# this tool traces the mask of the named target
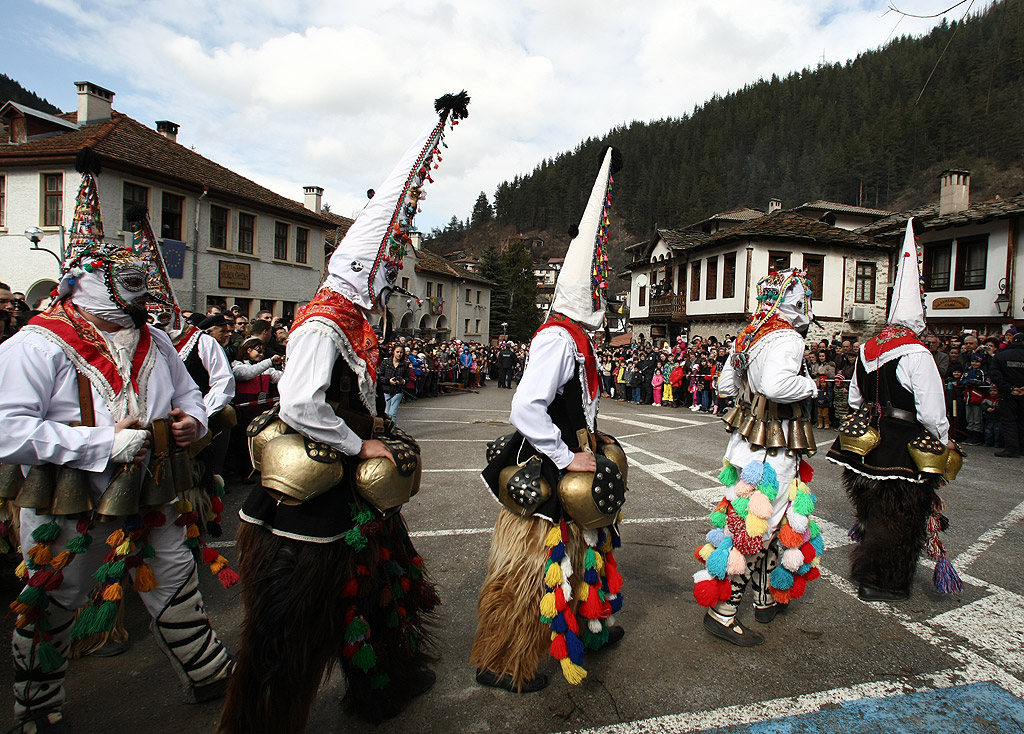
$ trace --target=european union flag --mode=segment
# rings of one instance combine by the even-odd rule
[[[185,242],[171,239],[164,239],[161,246],[161,250],[165,265],[167,269],[169,277],[177,279],[183,278],[186,247]]]

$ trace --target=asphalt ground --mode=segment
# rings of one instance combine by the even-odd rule
[[[727,436],[718,418],[684,410],[603,401],[598,425],[621,440],[631,461],[622,546],[616,557],[625,580],[623,610],[617,617],[627,636],[617,647],[587,655],[588,678],[577,688],[566,684],[552,659],[541,664],[552,683],[542,692],[520,696],[477,686],[469,663],[478,588],[484,576],[491,529],[499,507],[479,479],[487,441],[508,432],[508,408],[513,392],[489,385],[478,394],[461,394],[403,404],[398,423],[421,441],[425,469],[421,491],[404,513],[441,596],[435,688],[391,721],[375,728],[341,713],[344,677],[337,672],[322,688],[310,719],[309,732],[686,732],[708,730],[727,732],[999,732],[1024,730],[1024,576],[1015,571],[1024,536],[1024,460],[992,458],[993,449],[971,448],[959,479],[942,491],[952,525],[943,540],[966,585],[962,594],[941,595],[932,587],[930,561],[922,561],[909,601],[891,605],[862,603],[847,576],[852,511],[840,485],[840,470],[823,459],[834,432],[820,431],[812,489],[819,499],[815,515],[827,540],[821,579],[809,584],[806,595],[766,627],[755,622],[748,606],[740,617],[768,638],[760,648],[740,649],[708,635],[701,626],[703,611],[692,598],[692,575],[699,567],[692,554],[709,527],[706,515],[721,496],[716,478]],[[183,705],[178,680],[148,632],[148,617],[137,596],[127,595],[126,622],[134,646],[127,656],[74,660],[68,676],[65,712],[74,732],[142,731],[154,734],[214,731],[221,704]],[[200,580],[213,624],[230,650],[237,645],[241,608],[238,587],[226,591],[203,567]],[[249,488],[235,486],[227,497],[222,552],[232,558],[237,509]],[[10,691],[10,659],[5,645],[0,684]]]

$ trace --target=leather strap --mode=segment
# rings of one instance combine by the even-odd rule
[[[94,406],[91,385],[87,377],[76,370],[77,376],[79,395],[79,400],[82,426],[95,427],[95,419]]]

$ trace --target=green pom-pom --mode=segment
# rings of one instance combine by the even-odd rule
[[[400,621],[400,617],[396,609],[392,609],[386,619],[386,626],[391,629],[395,629],[399,627]]]
[[[815,521],[811,520],[809,523],[809,535],[810,539],[814,539],[820,535],[820,529],[818,525]]]
[[[722,511],[715,511],[710,514],[710,523],[715,527],[721,528],[725,527],[727,518],[726,513]]]
[[[117,603],[107,601],[100,605],[96,611],[95,626],[94,633],[103,633],[111,631],[113,628],[117,612]]]
[[[585,553],[584,566],[585,570],[596,569],[596,557],[593,548],[588,547]]]
[[[32,532],[31,538],[38,543],[53,542],[58,538],[61,532],[61,528],[55,520],[38,527]]]
[[[71,634],[73,640],[83,639],[91,635],[95,626],[96,611],[96,607],[90,603],[80,609]]]
[[[67,551],[74,554],[78,554],[85,553],[88,549],[92,540],[91,536],[85,534],[81,534],[71,539],[66,548]]]
[[[542,615],[540,618],[542,624],[548,625],[552,622],[554,618],[548,617],[546,617]]]
[[[109,563],[108,576],[119,580],[125,573],[125,562],[122,560]]]
[[[422,576],[422,570],[414,564],[410,564],[408,568],[408,574],[411,579],[415,580],[419,580]]]
[[[810,515],[814,509],[814,501],[807,492],[799,491],[793,503],[793,510],[797,513],[803,515]]]
[[[46,598],[44,590],[40,587],[36,587],[26,586],[17,598],[18,602],[31,606],[39,606]]]
[[[762,492],[772,503],[776,499],[777,493],[777,486],[773,486],[772,484],[762,481],[758,486],[758,491]]]
[[[609,632],[606,627],[602,627],[601,633],[594,633],[588,629],[583,633],[583,642],[586,650],[595,651],[600,649],[608,642]]]
[[[97,582],[105,582],[110,574],[111,562],[106,562],[96,569],[92,575]]]
[[[371,677],[370,682],[370,686],[371,690],[380,690],[384,688],[389,684],[391,679],[387,673],[380,673]]]
[[[346,629],[345,636],[346,641],[353,642],[366,637],[370,628],[367,622],[361,617],[356,616]]]
[[[737,483],[739,477],[735,466],[728,464],[723,468],[718,476],[718,480],[725,486],[732,486]]]
[[[200,544],[199,537],[193,538],[186,538],[184,544],[188,548],[191,550],[195,550],[199,548]]]
[[[344,536],[346,543],[355,550],[359,551],[363,549],[367,546],[367,540],[361,531],[360,527],[357,525],[346,532]]]
[[[354,666],[359,668],[365,673],[375,666],[376,662],[376,656],[372,646],[368,644],[363,644],[353,656],[351,661]]]
[[[48,674],[53,672],[61,667],[64,662],[64,657],[58,652],[53,642],[45,641],[36,646],[36,655],[42,672]]]
[[[141,552],[141,558],[147,559],[152,558],[156,556],[156,552],[154,547],[149,542],[145,542],[142,547]]]
[[[745,519],[748,513],[749,498],[743,497],[739,497],[731,502],[734,510],[739,517]]]

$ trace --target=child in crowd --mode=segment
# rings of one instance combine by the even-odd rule
[[[1003,442],[1001,439],[999,428],[1000,419],[998,413],[999,400],[997,386],[993,384],[990,387],[987,394],[983,400],[981,405],[983,413],[983,421],[984,445],[988,447],[1003,447]]]

